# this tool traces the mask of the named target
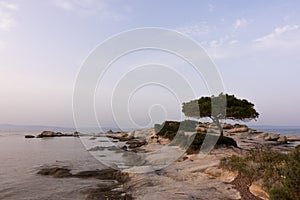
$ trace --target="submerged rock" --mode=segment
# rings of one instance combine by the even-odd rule
[[[25,138],[35,138],[35,136],[31,135],[25,135]]]
[[[51,168],[46,168],[42,169],[37,173],[41,175],[52,176],[56,178],[61,178],[70,177],[73,175],[70,172],[70,170],[65,168],[58,167],[55,167]]]
[[[96,188],[90,188],[82,192],[86,195],[86,200],[107,199],[126,200],[130,200],[133,198],[125,192],[123,188],[123,184],[127,181],[129,177],[127,173],[124,173],[118,170],[110,168],[100,170],[96,170],[84,171],[74,174],[70,173],[71,170],[66,168],[60,167],[53,167],[49,168],[45,168],[40,170],[37,174],[48,176],[51,176],[57,178],[64,178],[68,177],[88,179],[86,178],[95,178],[97,179],[108,180],[99,184],[98,184]]]

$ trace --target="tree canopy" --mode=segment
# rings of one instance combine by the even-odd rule
[[[202,97],[199,99],[193,100],[182,105],[182,111],[187,117],[200,118],[209,117],[220,127],[219,119],[225,119],[238,120],[245,121],[255,119],[259,117],[259,113],[254,109],[254,104],[245,99],[239,99],[232,95],[222,93],[218,96],[206,97]],[[214,110],[211,110],[213,106]]]

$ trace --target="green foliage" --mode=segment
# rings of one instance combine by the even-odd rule
[[[188,155],[189,154],[198,153],[200,150],[201,146],[205,140],[206,134],[200,133],[195,134],[197,135],[190,136],[186,136],[183,131],[190,132],[195,132],[195,129],[198,123],[197,121],[190,120],[186,120],[182,122],[168,121],[164,122],[162,125],[156,124],[155,127],[156,134],[162,137],[167,138],[172,141],[170,145],[177,145],[183,147],[185,147],[190,146],[187,150]],[[237,147],[237,143],[231,138],[223,136],[219,137],[220,136],[211,136],[210,134],[210,137],[218,137],[214,139],[211,140],[217,140],[217,144],[216,142],[217,147],[222,146],[230,146]]]
[[[259,113],[254,109],[254,104],[244,99],[239,99],[232,95],[225,94],[221,94],[215,98],[214,96],[210,97],[201,97],[200,99],[189,101],[191,102],[183,103],[182,111],[185,115],[189,117],[200,118],[206,117],[215,118],[221,118],[225,117],[225,113],[221,113],[226,110],[226,118],[234,120],[248,120],[255,119],[259,117]],[[215,109],[212,112],[212,104]],[[222,106],[226,106],[226,109],[224,107]]]
[[[204,141],[206,137],[206,134],[198,133],[197,133],[194,138],[191,144],[187,150],[187,154],[192,154],[199,153],[199,152]],[[212,140],[217,140],[216,147],[229,146],[237,147],[237,143],[231,138],[223,136],[210,136]],[[218,137],[214,139],[212,137]]]
[[[287,155],[277,152],[272,151],[268,149],[259,149],[251,151],[247,155],[243,157],[233,156],[229,158],[224,158],[221,162],[221,166],[226,169],[234,171],[239,171],[240,174],[247,177],[252,181],[262,179],[264,188],[269,192],[271,200],[275,200],[279,199],[286,200],[300,200],[300,148],[295,148],[292,152]]]
[[[161,124],[155,124],[155,126],[154,127],[157,134],[157,135],[173,140],[173,139],[178,131],[182,130],[183,131],[190,132],[194,132],[196,128],[198,123],[197,121],[190,120],[186,120],[181,122],[173,121],[167,121],[160,125]]]

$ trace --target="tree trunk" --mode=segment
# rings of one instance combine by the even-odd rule
[[[223,136],[223,130],[221,124],[222,123],[220,123],[218,118],[211,117],[211,118],[213,121],[217,126],[220,131],[220,136]]]

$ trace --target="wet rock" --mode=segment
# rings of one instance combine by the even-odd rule
[[[56,178],[61,178],[70,177],[73,175],[71,174],[69,169],[57,167],[52,167],[54,168],[49,168],[41,169],[38,173],[38,174],[48,176],[52,176]]]
[[[130,195],[125,193],[122,189],[118,190],[114,190],[118,188],[108,187],[99,187],[97,188],[92,188],[85,191],[86,196],[85,200],[105,200],[103,199],[112,200],[131,200],[133,199]]]
[[[128,149],[126,145],[125,144],[122,148],[121,146],[121,149],[127,151]]]
[[[25,135],[25,138],[35,138],[35,136],[31,135]]]
[[[102,151],[106,149],[106,147],[100,146],[95,146],[97,147],[93,147],[88,150],[89,151]]]
[[[129,177],[127,173],[123,173],[118,170],[112,169],[111,168],[99,170],[83,171],[76,174],[71,174],[69,169],[64,168],[60,167],[54,167],[50,168],[46,168],[39,171],[38,174],[42,175],[51,176],[58,178],[72,177],[75,178],[95,178],[105,180],[112,180],[110,181],[105,181],[99,184],[98,184],[96,188],[90,188],[81,192],[85,194],[85,199],[88,200],[110,199],[111,200],[130,200],[133,198],[123,190],[123,185],[127,181]]]
[[[111,168],[107,168],[109,169],[97,170],[83,171],[73,175],[73,177],[82,178],[95,178],[100,179],[111,180],[116,179],[116,174],[119,171]]]
[[[79,137],[80,135],[81,134],[77,131],[76,130],[73,134],[74,137]]]

